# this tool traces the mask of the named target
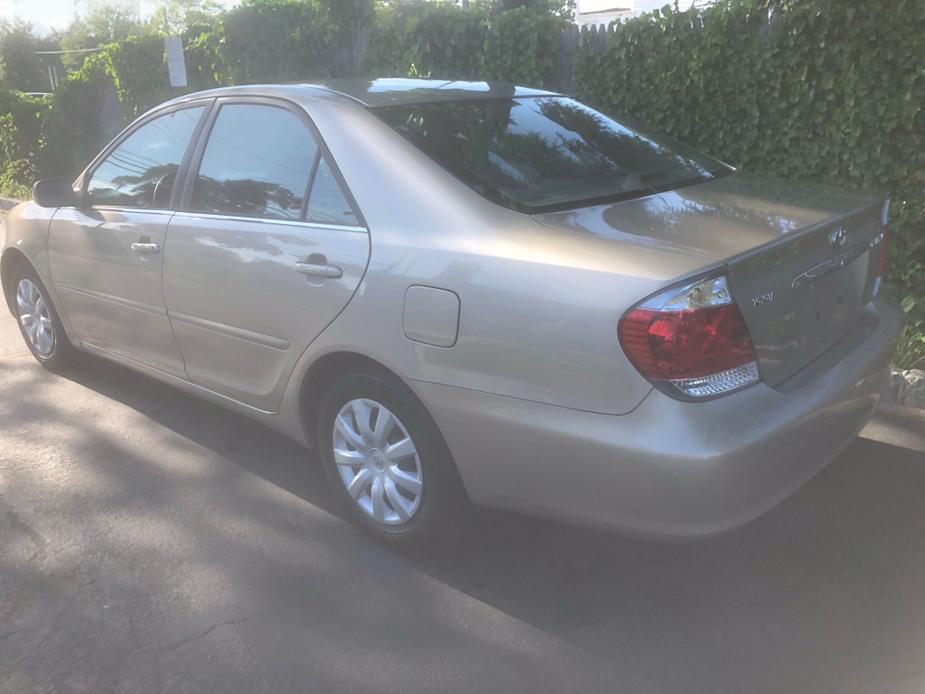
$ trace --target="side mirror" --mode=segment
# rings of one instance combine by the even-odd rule
[[[78,197],[72,188],[72,183],[65,179],[45,179],[37,182],[33,185],[33,199],[38,206],[52,208],[74,206],[78,205]]]

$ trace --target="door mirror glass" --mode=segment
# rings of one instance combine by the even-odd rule
[[[77,195],[73,189],[71,181],[64,179],[46,179],[36,182],[33,186],[33,199],[35,203],[42,207],[53,208],[75,206],[77,205]]]

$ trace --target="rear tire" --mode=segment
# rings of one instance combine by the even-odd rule
[[[377,372],[357,372],[344,375],[328,387],[321,398],[315,438],[332,488],[353,520],[375,538],[398,547],[422,547],[454,536],[467,525],[469,503],[457,470],[444,440],[426,409],[408,388],[393,375]]]
[[[21,262],[13,268],[13,278],[10,287],[13,311],[22,336],[31,353],[41,365],[51,370],[57,370],[72,362],[75,352],[66,335],[59,316],[44,285],[33,268],[25,262]]]

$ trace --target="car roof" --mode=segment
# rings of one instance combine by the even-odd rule
[[[318,86],[349,97],[370,107],[474,99],[553,95],[553,92],[529,88],[503,82],[420,79],[400,78],[382,78],[371,80],[352,78],[344,78],[323,82]]]
[[[554,92],[518,86],[510,83],[489,81],[472,81],[396,78],[365,79],[361,78],[340,78],[313,83],[265,84],[224,87],[186,95],[173,101],[180,101],[208,96],[242,95],[287,97],[295,99],[323,95],[345,98],[371,108],[394,105],[402,105],[492,98],[554,96]]]

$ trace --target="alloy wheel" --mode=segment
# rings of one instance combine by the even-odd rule
[[[373,400],[360,398],[351,400],[341,408],[334,420],[333,435],[333,454],[339,475],[353,501],[377,522],[389,525],[399,525],[411,519],[420,506],[423,488],[423,479],[420,459],[415,445],[407,429],[397,417],[383,405]]]

